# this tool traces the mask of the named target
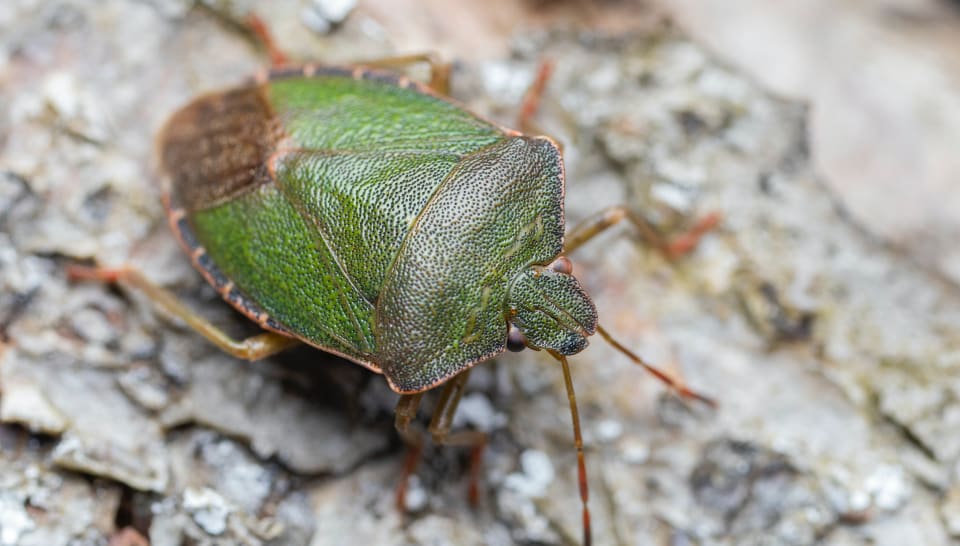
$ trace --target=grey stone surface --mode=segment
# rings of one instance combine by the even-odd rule
[[[814,165],[840,203],[863,228],[956,284],[960,284],[960,256],[955,242],[960,235],[960,190],[955,180],[960,163],[956,148],[960,133],[960,83],[954,75],[960,63],[960,15],[955,2],[943,0],[881,0],[870,2],[823,0],[784,0],[776,3],[762,0],[673,0],[661,3],[700,42],[776,92],[811,104],[810,145]],[[750,32],[744,32],[745,14],[749,14]]]
[[[191,268],[165,227],[150,158],[153,134],[173,109],[198,93],[236,84],[266,62],[238,24],[251,4],[239,2],[12,1],[0,7],[0,283],[0,545],[103,544],[128,525],[155,544],[571,544],[580,538],[580,504],[567,403],[559,367],[543,354],[505,355],[475,371],[458,425],[489,431],[479,507],[467,504],[468,458],[463,448],[428,448],[411,482],[405,515],[395,509],[394,493],[404,456],[391,424],[395,397],[380,378],[312,350],[298,350],[252,365],[221,354],[131,291],[66,280],[65,268],[78,260],[135,265],[236,336],[256,331],[222,303]],[[672,264],[645,247],[628,227],[619,227],[573,254],[575,271],[596,299],[602,322],[622,342],[719,401],[718,410],[682,402],[599,339],[571,360],[583,422],[596,544],[801,545],[947,545],[960,541],[957,494],[960,342],[960,296],[953,286],[872,238],[847,217],[808,159],[807,108],[771,95],[668,27],[618,36],[568,31],[518,34],[510,58],[462,64],[455,73],[454,95],[483,113],[509,124],[542,56],[557,62],[537,124],[564,144],[568,181],[566,211],[572,224],[609,205],[625,203],[671,232],[712,210],[723,213],[723,223],[693,254]],[[385,55],[392,45],[360,12],[323,37],[308,30],[298,1],[274,2],[264,16],[290,54],[336,61]]]

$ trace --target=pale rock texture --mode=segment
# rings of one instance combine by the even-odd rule
[[[580,538],[580,504],[566,395],[558,365],[541,353],[508,354],[475,369],[458,424],[489,431],[479,507],[467,504],[468,455],[464,449],[428,447],[409,485],[406,515],[395,509],[394,492],[404,461],[404,447],[392,430],[395,396],[379,376],[315,351],[303,348],[251,365],[225,355],[156,310],[137,292],[66,280],[66,267],[78,261],[135,265],[235,336],[257,331],[225,305],[191,268],[165,226],[151,155],[153,136],[170,112],[196,94],[236,84],[265,64],[266,58],[238,23],[256,8],[291,56],[340,62],[408,51],[376,3],[364,4],[321,36],[303,10],[321,2],[210,2],[8,0],[0,8],[0,421],[0,545],[104,544],[123,528],[133,529],[154,544],[575,544]],[[506,32],[513,40],[465,55],[454,71],[454,95],[478,111],[509,125],[542,57],[557,64],[535,123],[565,145],[568,221],[575,223],[608,205],[627,204],[670,232],[713,210],[724,221],[693,254],[671,264],[642,244],[628,226],[617,227],[572,255],[575,272],[596,299],[602,324],[624,343],[718,401],[717,410],[682,401],[599,339],[571,360],[585,435],[595,543],[730,545],[948,545],[960,542],[957,427],[960,422],[960,298],[957,287],[934,269],[885,244],[847,212],[855,208],[840,188],[875,171],[831,175],[811,162],[809,128],[819,112],[770,92],[654,16],[651,23],[626,31],[620,26]],[[901,220],[894,209],[883,214],[891,224]]]

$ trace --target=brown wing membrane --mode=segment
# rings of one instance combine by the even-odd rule
[[[206,95],[196,100],[175,114],[165,126],[159,139],[159,152],[162,168],[170,177],[170,191],[173,202],[189,211],[201,210],[215,206],[270,182],[269,158],[283,138],[283,132],[278,120],[266,102],[260,87],[246,87],[225,92]]]

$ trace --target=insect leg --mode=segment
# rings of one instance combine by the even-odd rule
[[[422,452],[423,437],[422,430],[416,430],[410,425],[416,416],[423,393],[415,393],[406,395],[401,395],[395,409],[395,428],[408,447],[408,453],[396,489],[395,500],[398,510],[403,513],[406,509],[406,495],[410,476],[414,473],[419,462]]]
[[[412,64],[425,63],[430,66],[430,79],[429,86],[438,93],[447,96],[450,92],[450,80],[452,68],[452,64],[441,61],[438,55],[431,53],[421,53],[361,61],[355,64],[367,66],[392,68],[408,66]]]
[[[552,61],[548,59],[543,59],[539,66],[534,80],[524,95],[517,118],[517,128],[524,133],[533,134],[542,134],[543,131],[532,122],[533,117],[539,108],[548,81],[553,71],[554,66]]]
[[[169,291],[152,282],[137,270],[128,267],[114,268],[101,268],[70,265],[67,271],[68,277],[74,280],[95,280],[111,283],[119,283],[133,287],[142,292],[165,312],[183,321],[191,328],[224,351],[238,358],[251,361],[261,359],[300,343],[296,339],[273,332],[266,332],[241,340],[234,339],[185,305],[182,301]]]
[[[262,19],[255,14],[251,13],[246,18],[244,22],[249,30],[260,44],[266,49],[270,58],[271,66],[276,67],[287,65],[289,62],[287,55],[277,46],[270,31]]]
[[[431,53],[421,53],[360,61],[354,64],[376,67],[401,67],[421,63],[427,63],[430,67],[430,79],[429,86],[442,95],[449,95],[452,65],[441,61],[438,55]],[[270,58],[271,65],[275,67],[287,65],[290,61],[287,55],[277,46],[272,34],[261,18],[255,14],[249,14],[245,20],[246,26],[256,39],[267,52]]]
[[[691,251],[705,234],[714,228],[720,221],[720,213],[713,212],[700,219],[690,230],[671,240],[666,238],[646,219],[623,206],[614,206],[603,210],[580,223],[568,232],[565,237],[565,252],[570,253],[609,228],[626,219],[636,228],[643,240],[661,253],[669,260],[673,260]]]
[[[464,430],[451,433],[451,429],[456,411],[463,394],[470,370],[468,369],[452,379],[446,384],[432,416],[429,431],[434,442],[439,445],[449,445],[471,447],[470,477],[468,493],[469,502],[474,505],[479,503],[479,484],[482,455],[488,440],[486,432],[471,430]]]
[[[395,408],[395,428],[403,439],[410,445],[418,445],[422,443],[421,434],[411,428],[411,423],[416,416],[423,393],[414,393],[416,394],[401,395]]]
[[[450,434],[450,429],[469,374],[469,370],[454,377],[445,384],[433,413],[428,430],[434,442],[439,445],[450,445],[472,447],[471,459],[470,482],[468,497],[472,505],[476,504],[479,497],[478,482],[482,453],[487,441],[486,434],[480,431],[460,431]],[[402,395],[396,407],[395,425],[401,436],[410,447],[397,492],[396,501],[399,509],[404,510],[408,480],[415,470],[422,450],[423,440],[423,432],[411,426],[421,399],[422,393]]]

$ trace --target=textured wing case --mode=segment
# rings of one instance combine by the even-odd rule
[[[379,356],[375,308],[386,276],[409,230],[443,182],[470,154],[504,140],[502,130],[447,102],[383,74],[332,69],[309,78],[295,74],[258,86],[202,97],[176,114],[165,128],[160,143],[161,161],[170,178],[169,205],[182,239],[202,271],[235,306],[269,328],[289,334],[377,369]]]
[[[547,264],[561,252],[563,231],[563,173],[559,152],[553,142],[540,138],[516,137],[496,143],[464,158],[448,176],[411,229],[392,270],[388,274],[378,306],[376,327],[381,366],[392,387],[399,392],[415,392],[434,386],[470,366],[504,350],[507,333],[506,296],[509,281],[531,264]]]

